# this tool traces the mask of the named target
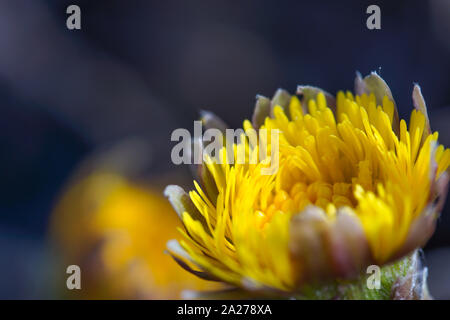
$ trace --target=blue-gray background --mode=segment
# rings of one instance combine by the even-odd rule
[[[333,93],[341,89],[352,89],[355,71],[365,74],[377,70],[390,85],[402,116],[407,118],[412,107],[411,94],[413,82],[420,83],[431,114],[433,128],[440,131],[440,141],[450,147],[450,36],[450,0],[392,1],[164,1],[124,0],[120,1],[0,0],[0,298],[50,298],[49,284],[57,271],[50,268],[52,259],[45,246],[49,214],[62,185],[79,162],[92,151],[127,137],[142,137],[157,153],[148,169],[152,172],[170,171],[170,132],[179,127],[191,129],[200,109],[211,109],[234,127],[240,126],[242,119],[250,117],[256,94],[271,95],[279,86],[294,91],[297,84],[309,84],[322,87]],[[447,204],[434,237],[426,247],[426,261],[430,268],[430,291],[438,298],[450,298],[450,238],[450,210]],[[82,31],[69,31],[66,27],[66,7],[71,4],[80,5],[82,14]],[[375,3],[381,7],[381,30],[370,31],[366,27],[366,7]]]

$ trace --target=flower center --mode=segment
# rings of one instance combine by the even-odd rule
[[[352,193],[352,184],[341,182],[336,183],[318,182],[314,182],[309,184],[301,182],[296,182],[288,191],[281,189],[270,194],[266,205],[262,204],[255,211],[258,221],[259,227],[263,228],[266,223],[269,222],[274,214],[287,214],[292,215],[302,211],[307,205],[315,205],[324,209],[327,214],[330,218],[334,218],[337,208],[344,206],[355,207],[356,201]]]

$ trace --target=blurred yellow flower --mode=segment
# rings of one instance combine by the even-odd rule
[[[214,284],[197,278],[178,267],[164,251],[167,240],[177,236],[176,229],[180,224],[175,213],[165,198],[153,189],[134,183],[117,173],[109,171],[97,170],[69,185],[54,209],[51,229],[54,243],[58,248],[65,264],[78,264],[82,271],[82,290],[70,292],[70,297],[78,298],[111,299],[131,299],[135,298],[152,299],[169,299],[180,298],[181,291],[187,289],[203,290],[218,287]]]
[[[279,89],[272,100],[259,96],[252,122],[246,120],[243,126],[246,133],[256,129],[280,130],[279,143],[279,170],[273,175],[260,174],[265,162],[254,163],[219,164],[215,159],[207,158],[199,170],[199,181],[188,197],[180,187],[167,186],[166,193],[183,222],[183,240],[169,242],[168,249],[198,275],[215,278],[250,291],[269,289],[281,292],[298,292],[303,285],[315,281],[358,276],[370,264],[382,265],[399,259],[425,244],[434,230],[435,221],[444,201],[448,180],[447,169],[450,163],[450,151],[437,143],[438,134],[430,131],[427,110],[418,86],[414,87],[413,100],[414,106],[408,126],[404,119],[400,121],[390,90],[378,75],[373,74],[363,79],[358,76],[356,80],[356,94],[339,92],[336,98],[315,87],[299,87],[299,98]],[[234,154],[244,146],[249,159],[258,155],[258,146],[245,136],[233,148]],[[228,152],[224,146],[222,153]]]

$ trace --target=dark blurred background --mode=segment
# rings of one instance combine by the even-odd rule
[[[49,214],[63,184],[81,160],[93,151],[126,138],[143,137],[151,151],[150,173],[167,172],[173,168],[170,159],[170,134],[176,127],[191,129],[200,109],[210,109],[234,127],[240,126],[244,118],[250,118],[256,94],[271,96],[279,86],[294,91],[299,83],[319,86],[333,93],[341,89],[352,89],[356,69],[365,75],[375,69],[390,85],[402,117],[409,118],[413,82],[419,82],[428,105],[432,128],[440,131],[440,143],[450,146],[450,9],[450,0],[390,1],[173,1],[124,0],[120,1],[0,0],[0,298],[52,298],[49,281],[52,277],[51,256],[45,248]],[[425,249],[425,260],[430,269],[430,289],[435,298],[450,298],[450,208],[447,203],[434,236]],[[81,7],[81,30],[68,30],[66,9],[72,3]],[[381,7],[381,30],[368,30],[366,9],[372,3]]]

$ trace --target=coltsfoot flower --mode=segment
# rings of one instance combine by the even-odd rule
[[[112,299],[169,299],[180,298],[180,293],[184,290],[210,290],[219,288],[218,284],[201,280],[178,267],[164,252],[166,242],[173,237],[180,238],[176,228],[181,226],[176,214],[156,186],[139,183],[128,177],[130,170],[136,171],[138,165],[122,163],[124,158],[142,158],[141,153],[134,152],[129,154],[131,146],[125,143],[104,154],[86,160],[67,185],[53,211],[51,225],[51,236],[62,265],[56,273],[64,275],[61,271],[71,264],[79,265],[82,273],[82,290],[66,290],[65,279],[59,279],[58,286],[64,296],[69,298]],[[118,161],[121,165],[111,164]]]
[[[425,103],[418,85],[413,86],[413,107],[408,126],[406,120],[400,120],[391,92],[386,84],[375,72],[363,79],[358,73],[355,83],[355,95],[350,92],[340,92],[334,97],[320,89],[308,86],[299,86],[297,96],[279,89],[272,100],[258,96],[252,122],[246,120],[242,126],[246,132],[256,129],[279,130],[279,170],[273,175],[260,174],[265,161],[255,164],[220,164],[213,159],[205,157],[203,164],[197,168],[198,175],[194,190],[187,194],[178,186],[168,186],[165,192],[183,222],[182,241],[169,241],[168,249],[174,258],[185,268],[202,278],[219,280],[249,291],[269,291],[290,294],[300,293],[310,284],[358,277],[370,265],[386,265],[405,257],[424,245],[432,234],[447,191],[450,150],[438,144],[438,133],[431,131]],[[249,147],[250,139],[243,137],[233,147],[234,155],[243,146]],[[250,145],[248,159],[257,154],[258,145]]]

